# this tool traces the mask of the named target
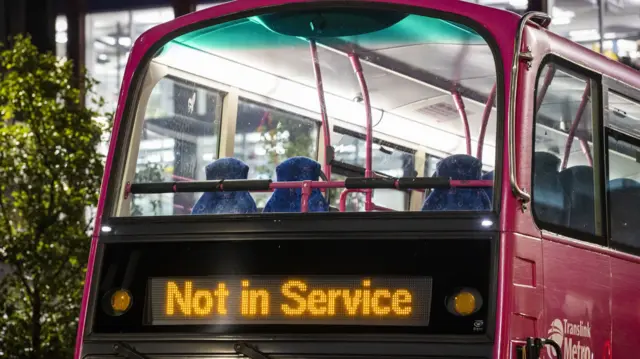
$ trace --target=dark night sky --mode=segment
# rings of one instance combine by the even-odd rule
[[[170,0],[86,0],[87,12],[95,12],[119,10],[135,8],[142,8],[166,6],[170,6]],[[65,4],[68,0],[56,0],[58,13],[63,13],[65,9]],[[199,0],[200,3],[211,2],[215,2],[215,0]]]

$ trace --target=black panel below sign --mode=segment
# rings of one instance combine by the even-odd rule
[[[189,333],[259,334],[292,333],[377,333],[432,334],[454,335],[459,334],[485,334],[490,312],[490,290],[492,279],[492,244],[490,240],[472,239],[411,240],[407,239],[378,240],[275,240],[264,239],[234,241],[138,243],[114,243],[106,244],[98,289],[98,303],[94,317],[93,333],[159,333],[166,332]],[[260,278],[262,275],[283,278],[312,278],[325,277],[357,279],[378,278],[429,278],[429,319],[422,325],[396,323],[392,325],[342,325],[306,324],[299,321],[294,325],[278,324],[241,324],[230,322],[213,325],[199,323],[162,325],[152,325],[150,300],[151,290],[151,278],[200,278],[207,277]],[[446,309],[445,299],[461,288],[475,288],[483,298],[483,307],[467,317],[455,316]],[[123,287],[132,293],[132,305],[128,312],[119,316],[110,316],[104,309],[104,298],[111,290]]]

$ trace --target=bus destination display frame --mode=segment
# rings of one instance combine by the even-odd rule
[[[429,326],[432,298],[432,278],[427,276],[318,276],[266,276],[262,275],[244,276],[217,276],[150,278],[148,284],[150,290],[147,303],[150,307],[148,325],[292,325]]]

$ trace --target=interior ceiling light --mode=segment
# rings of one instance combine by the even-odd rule
[[[65,32],[57,32],[55,36],[55,41],[58,43],[62,44],[67,43],[68,39],[67,33]]]
[[[575,12],[569,10],[565,10],[554,6],[552,9],[552,24],[555,25],[568,25],[575,16]]]
[[[523,9],[527,7],[528,5],[528,0],[509,0],[509,4],[515,8],[519,9]]]
[[[570,39],[575,42],[595,41],[599,40],[600,37],[596,29],[587,29],[585,30],[580,30],[570,31],[569,34]]]

